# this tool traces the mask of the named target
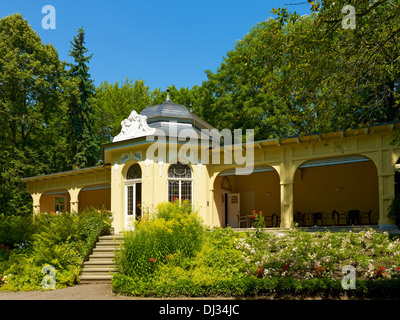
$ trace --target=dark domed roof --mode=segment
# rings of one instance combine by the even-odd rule
[[[200,136],[204,135],[199,132],[203,129],[213,129],[212,126],[187,109],[184,105],[177,104],[171,101],[169,95],[169,88],[167,88],[167,99],[161,104],[147,107],[139,114],[147,117],[147,122],[150,127],[164,132],[168,134],[171,132],[170,129],[178,134],[181,130],[190,128],[195,130]]]
[[[187,110],[185,106],[178,104],[172,102],[167,100],[163,103],[145,108],[140,114],[146,116],[149,124],[153,122],[158,120],[156,119],[162,118],[166,120],[173,119],[179,120],[184,119],[192,119],[191,113]]]
[[[148,124],[158,121],[162,120],[167,121],[176,121],[181,122],[183,119],[183,122],[190,122],[193,118],[191,114],[184,105],[177,104],[173,103],[170,99],[169,94],[169,88],[167,88],[167,97],[164,103],[152,106],[147,107],[139,114],[146,116]]]

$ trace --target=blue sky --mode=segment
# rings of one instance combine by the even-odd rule
[[[164,89],[173,84],[177,87],[191,87],[196,84],[200,85],[206,78],[204,70],[216,71],[226,53],[234,47],[235,42],[249,32],[252,26],[272,16],[271,9],[284,6],[300,14],[308,14],[310,8],[309,4],[284,5],[305,2],[305,0],[196,0],[140,0],[122,0],[118,1],[100,0],[0,0],[0,17],[19,12],[39,35],[44,43],[52,43],[58,51],[61,60],[72,61],[68,55],[71,41],[80,27],[84,27],[86,34],[86,45],[93,57],[89,65],[92,78],[97,86],[104,80],[111,83],[121,82],[128,78],[141,79],[152,89],[160,87]],[[46,16],[41,12],[44,5],[52,5],[56,10],[56,29],[42,29],[42,19]]]

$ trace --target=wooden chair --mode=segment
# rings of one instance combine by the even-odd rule
[[[318,220],[319,222],[320,220],[323,225],[324,219],[323,212],[315,212],[312,214],[313,218],[314,226],[317,226],[318,222]]]
[[[342,213],[342,214],[337,211],[338,210],[333,210],[332,216],[333,214],[335,217],[335,223],[336,225],[340,225],[340,220],[343,219],[344,219],[346,225],[347,221],[348,222],[347,218],[347,214],[346,213]]]
[[[330,213],[326,213],[324,219],[325,217],[324,221],[325,219],[325,225],[335,225],[336,221],[336,217],[335,216],[336,210],[334,210]]]
[[[280,217],[276,214],[274,213],[272,216],[272,222],[274,226],[275,224],[275,227],[279,227],[280,225]]]
[[[304,228],[305,224],[305,214],[300,213],[302,212],[297,212],[294,216],[294,221],[297,222],[298,226],[303,226]]]
[[[362,221],[364,217],[368,218],[368,223],[371,224],[371,216],[372,210],[367,211],[369,212],[364,212],[360,214],[360,222],[362,225]]]
[[[307,226],[311,226],[311,218],[310,220],[311,214],[309,213],[303,213],[303,217],[304,225]]]
[[[311,225],[309,215],[310,214],[306,213],[297,212],[294,216],[294,221],[298,223],[298,225],[303,227],[307,227]]]
[[[268,221],[271,225],[271,227],[278,227],[279,225],[280,220],[278,216],[274,213],[270,216],[265,217],[266,225],[268,228]]]
[[[352,224],[360,224],[360,210],[349,210],[347,214],[347,222],[349,225]]]
[[[243,216],[242,216],[239,214],[237,214],[238,222],[238,224],[237,222],[239,228],[241,228],[241,223],[244,222],[246,226],[245,226],[247,229],[248,225],[248,221],[247,217]]]

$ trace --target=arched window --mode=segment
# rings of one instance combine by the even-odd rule
[[[187,200],[192,201],[192,173],[191,168],[187,165],[179,162],[171,165],[168,170],[168,201],[173,202],[178,200],[181,201]]]
[[[141,179],[141,170],[140,165],[136,163],[137,164],[133,164],[128,170],[128,171],[126,175],[126,180],[128,181],[130,180]]]
[[[128,170],[126,176],[125,182],[126,194],[126,212],[125,216],[126,222],[126,229],[130,229],[131,222],[131,218],[136,219],[140,219],[142,214],[141,209],[141,192],[142,194],[141,185],[142,187],[141,178],[142,174],[140,165],[136,163],[131,166]]]

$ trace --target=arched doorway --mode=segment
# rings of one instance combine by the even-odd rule
[[[133,222],[142,218],[142,172],[141,168],[139,164],[136,163],[129,167],[125,177],[125,229],[129,230],[133,228]]]
[[[294,198],[294,221],[301,226],[332,226],[355,225],[361,224],[368,225],[373,225],[378,223],[379,213],[379,203],[378,180],[377,170],[373,161],[366,157],[359,155],[311,160],[305,162],[299,166],[295,173],[293,190]]]
[[[216,178],[214,184],[214,200],[218,213],[220,225],[223,227],[244,228],[252,226],[252,217],[254,210],[264,212],[267,227],[279,227],[280,219],[280,180],[279,175],[275,169],[266,165],[255,166],[252,173],[248,175],[235,175],[235,168],[222,171]]]

